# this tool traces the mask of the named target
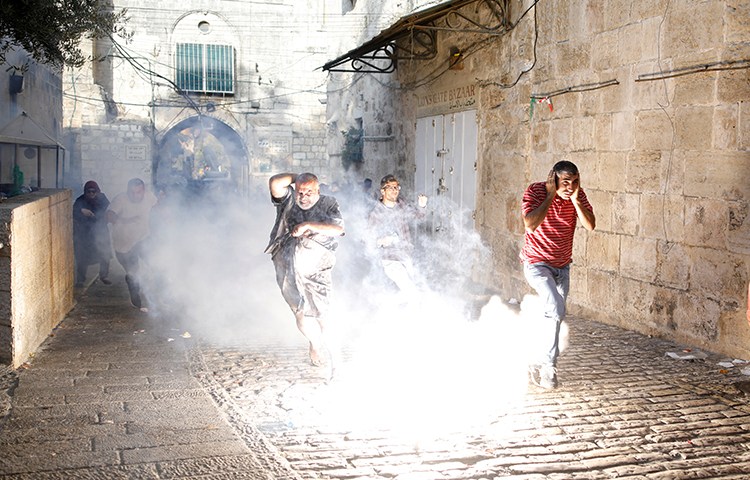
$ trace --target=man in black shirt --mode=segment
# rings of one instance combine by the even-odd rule
[[[282,294],[295,316],[298,328],[310,343],[309,351],[311,364],[322,365],[321,353],[325,345],[326,322],[325,317],[329,307],[332,284],[331,273],[336,261],[334,252],[338,244],[338,237],[344,234],[344,225],[338,203],[334,197],[321,195],[319,180],[313,173],[281,173],[270,177],[269,184],[271,199],[277,210],[276,220],[266,252],[271,254],[276,272],[276,279]],[[328,345],[329,354],[333,356],[330,345]]]

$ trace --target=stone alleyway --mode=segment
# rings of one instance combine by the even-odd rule
[[[304,365],[305,348],[258,343],[217,349],[205,344],[193,352],[194,361],[205,365],[205,382],[221,388],[235,407],[245,413],[303,477],[341,479],[483,479],[487,478],[562,479],[645,478],[653,479],[746,478],[750,475],[750,405],[746,396],[733,384],[747,378],[740,374],[743,363],[719,365],[724,359],[709,355],[704,359],[684,360],[667,357],[667,351],[680,356],[693,355],[682,347],[634,333],[580,319],[571,320],[570,346],[561,358],[559,390],[544,391],[531,386],[506,397],[503,401],[462,426],[451,422],[452,406],[442,404],[443,414],[432,412],[418,422],[419,407],[410,413],[416,430],[403,429],[404,424],[391,424],[377,409],[400,404],[386,399],[403,392],[370,392],[379,400],[346,417],[336,406],[333,413],[326,407],[336,403],[335,395],[346,395],[346,379],[326,385],[321,371]],[[465,397],[466,404],[451,405],[457,410],[484,406]],[[482,379],[489,384],[502,377]],[[404,397],[403,408],[408,409],[409,399]],[[362,399],[354,394],[349,400]]]
[[[204,480],[355,479],[437,480],[514,478],[527,480],[608,479],[745,479],[750,477],[750,399],[744,392],[750,365],[579,318],[570,319],[569,345],[560,359],[560,389],[547,392],[527,384],[523,357],[525,346],[514,332],[487,328],[485,320],[457,325],[437,320],[424,311],[424,318],[414,316],[413,324],[370,323],[345,335],[344,358],[332,381],[327,381],[328,369],[308,365],[306,344],[286,316],[254,317],[252,328],[217,337],[218,322],[186,325],[184,319],[145,315],[128,305],[123,277],[114,277],[115,286],[93,284],[32,360],[18,371],[2,373],[0,432],[0,479],[30,480],[51,479],[199,478]]]

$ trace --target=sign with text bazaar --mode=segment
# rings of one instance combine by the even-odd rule
[[[417,94],[417,108],[419,117],[449,113],[477,108],[477,89],[475,84],[471,84],[440,90],[426,90]]]

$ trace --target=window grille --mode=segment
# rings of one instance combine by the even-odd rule
[[[234,60],[234,50],[232,46],[226,45],[178,43],[176,54],[176,83],[179,88],[184,91],[212,94],[233,94]]]

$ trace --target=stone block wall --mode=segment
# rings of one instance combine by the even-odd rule
[[[326,144],[326,132],[321,123],[320,124],[300,125],[293,131],[292,142],[292,170],[298,172],[308,171],[319,174],[321,181],[328,181],[331,176],[331,171],[328,158]]]
[[[72,237],[72,203],[70,190],[42,190],[10,198],[0,203],[0,296],[0,362],[9,364],[16,369],[37,349],[73,306],[74,267]]]
[[[522,183],[510,183],[503,192],[492,192],[485,202],[479,226],[486,237],[497,238],[505,251],[515,256],[522,243],[520,196],[527,183],[543,180],[554,162],[568,158],[580,167],[582,181],[597,214],[597,231],[577,230],[569,305],[569,311],[628,328],[740,357],[750,358],[750,328],[743,314],[750,275],[750,222],[746,219],[750,200],[750,154],[742,127],[750,117],[750,83],[747,69],[700,72],[657,80],[644,80],[644,74],[683,69],[722,61],[748,59],[750,28],[743,20],[750,12],[747,2],[717,1],[700,2],[678,1],[651,8],[611,0],[602,2],[557,2],[554,9],[541,2],[537,4],[537,64],[517,86],[508,90],[499,115],[484,113],[483,136],[487,140],[501,130],[511,130],[518,140],[497,150],[480,147],[484,165],[483,188],[490,184],[499,165],[511,162],[524,174]],[[616,85],[552,97],[553,112],[539,105],[532,115],[527,109],[530,95],[600,82],[616,79]],[[530,292],[519,270],[496,269],[495,279],[511,297]],[[511,206],[519,220],[508,229],[493,227],[488,219],[496,214],[496,202]],[[510,35],[513,43],[532,45],[534,40],[519,30]],[[485,100],[495,95],[496,87],[484,87]],[[481,72],[479,57],[473,65]],[[513,2],[525,8],[529,2]],[[500,74],[514,75],[512,68]]]
[[[750,271],[750,79],[747,68],[721,68],[735,61],[735,67],[750,59],[750,2],[733,0],[637,2],[606,0],[540,2],[512,0],[510,4],[512,30],[493,39],[458,29],[439,31],[435,60],[400,62],[395,77],[380,76],[377,83],[393,85],[391,91],[367,90],[362,80],[350,89],[351,110],[364,110],[367,105],[380,105],[383,110],[369,114],[373,118],[395,118],[394,130],[408,158],[414,154],[415,91],[422,86],[438,91],[474,82],[478,85],[479,175],[476,227],[492,250],[491,284],[509,298],[530,293],[517,257],[524,238],[520,204],[523,191],[533,181],[543,181],[554,163],[565,158],[578,164],[583,185],[597,214],[597,229],[590,233],[579,227],[575,240],[569,312],[645,333],[744,358],[750,358],[750,327],[744,315]],[[450,48],[465,52],[463,71],[447,69]],[[549,96],[553,107],[538,102],[532,112],[531,96]],[[391,106],[379,96],[396,96],[398,108]],[[673,72],[658,79],[658,72]]]
[[[329,119],[328,150],[333,167],[341,169],[344,138],[342,131],[347,131],[352,127],[357,128],[361,120],[363,139],[363,159],[360,164],[351,166],[348,171],[342,172],[339,181],[360,184],[364,178],[371,178],[377,186],[381,178],[387,174],[395,174],[407,188],[413,181],[414,175],[413,160],[404,146],[408,135],[402,128],[414,129],[412,125],[402,123],[401,105],[394,93],[395,77],[386,74],[379,77],[365,76],[358,78],[357,74],[339,74],[333,76],[328,86],[330,93],[327,106]]]
[[[151,180],[152,164],[152,145],[148,135],[149,127],[139,122],[119,122],[88,125],[74,131],[77,138],[76,143],[81,150],[77,153],[81,174],[79,185],[69,185],[74,191],[74,199],[82,193],[83,183],[89,180],[96,181],[104,193],[111,199],[118,193],[125,191],[129,179],[139,177],[149,185]]]
[[[32,61],[28,53],[20,48],[14,48],[7,53],[5,63],[0,65],[3,73],[0,77],[0,128],[24,112],[57,140],[62,129],[62,98],[61,91],[62,79],[60,70]],[[13,95],[9,94],[9,83],[10,75],[13,71],[12,66],[21,66],[28,63],[28,70],[24,72],[17,71],[16,73],[23,76],[23,92]]]
[[[128,27],[135,35],[127,42],[123,41],[131,61],[105,38],[84,45],[84,51],[110,55],[104,61],[84,66],[65,78],[64,90],[66,94],[65,115],[71,155],[70,176],[65,185],[77,192],[89,178],[102,181],[101,187],[107,193],[122,190],[129,178],[138,176],[151,184],[159,144],[180,122],[208,117],[222,122],[237,133],[247,154],[238,184],[251,190],[265,182],[270,174],[290,168],[313,170],[329,177],[329,162],[321,143],[325,137],[325,108],[320,88],[325,82],[325,74],[317,68],[325,62],[330,41],[325,20],[341,9],[340,2],[242,2],[219,0],[208,6],[202,1],[182,2],[167,0],[158,9],[146,8],[141,0],[115,0],[114,9],[128,8]],[[175,87],[177,42],[232,45],[234,53],[234,91],[230,94],[180,94]],[[281,156],[266,149],[269,139],[274,146],[289,140],[289,156]],[[293,137],[269,138],[263,133],[277,131],[294,131]],[[202,21],[209,25],[202,31],[198,26]]]

